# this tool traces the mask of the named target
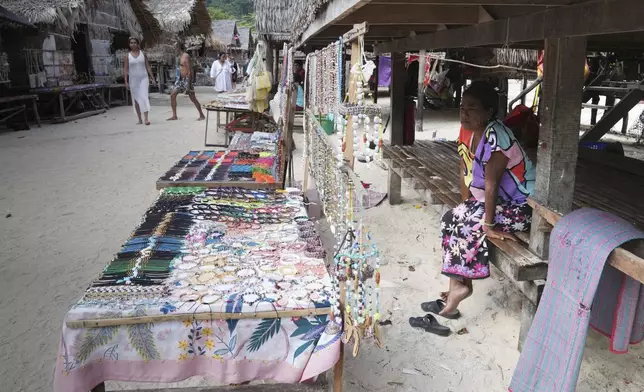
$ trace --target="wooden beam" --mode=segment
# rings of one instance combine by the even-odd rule
[[[426,53],[423,49],[419,53],[419,63],[418,86],[418,91],[416,111],[415,122],[415,132],[423,132],[423,120],[424,98],[424,81],[426,62]]]
[[[478,23],[484,23],[493,21],[494,19],[483,6],[478,6],[478,11],[479,15],[478,19]]]
[[[390,25],[370,25],[365,35],[365,39],[377,37],[385,39],[390,39],[393,37],[408,37],[411,30],[417,33],[437,32],[437,25],[427,24],[407,24],[402,26]],[[318,34],[310,40],[324,39],[327,43],[337,39],[339,37],[346,33],[347,27],[346,25],[333,25]]]
[[[475,24],[479,22],[479,8],[475,6],[430,5],[419,4],[406,6],[377,4],[366,6],[336,23],[342,25],[352,25],[366,20],[371,25],[394,25],[417,24],[455,24],[462,25]]]
[[[644,92],[638,88],[630,91],[625,97],[621,99],[619,103],[611,108],[592,128],[584,133],[581,138],[581,141],[586,142],[592,142],[599,141],[605,134],[609,132],[614,125],[628,115],[629,111],[637,105],[644,97]]]
[[[597,0],[568,6],[555,8],[531,14],[455,29],[401,39],[381,44],[376,47],[376,53],[403,52],[423,49],[430,50],[434,49],[500,45],[514,43],[543,40],[547,38],[571,37],[644,31],[644,21],[641,10],[640,0]]]
[[[392,53],[391,68],[390,110],[391,136],[391,145],[403,145],[404,137],[404,125],[405,95],[406,73],[406,57],[404,53]]]
[[[431,5],[465,5],[484,6],[488,5],[509,6],[532,6],[536,7],[553,6],[564,6],[585,1],[587,0],[376,0],[378,1],[373,1],[369,4],[385,4],[408,5],[418,4]]]
[[[630,242],[619,248],[617,248],[610,253],[607,261],[611,265],[631,277],[639,281],[644,283],[644,259],[641,257],[644,256],[644,242],[640,240]],[[542,205],[535,200],[529,198],[528,202],[531,207],[550,224],[554,226],[563,216],[562,214]]]
[[[307,42],[312,37],[328,26],[344,18],[348,15],[354,12],[370,2],[370,0],[333,0],[328,3],[324,9],[305,30],[295,45],[296,48]],[[366,20],[361,20],[355,23],[361,23]]]
[[[342,38],[343,43],[348,43],[357,39],[358,37],[363,36],[368,32],[368,25],[366,22],[362,22],[362,23],[354,25],[352,29],[344,34]]]
[[[585,37],[547,39],[545,45],[543,91],[543,112],[540,116],[542,124],[540,128],[537,161],[537,173],[534,198],[542,203],[566,214],[572,210],[579,133],[580,111],[584,78],[583,71],[586,58],[586,41]],[[530,249],[545,260],[548,254],[549,233],[539,230],[541,223],[541,215],[533,213],[533,218],[530,236]]]

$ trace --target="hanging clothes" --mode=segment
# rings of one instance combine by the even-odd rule
[[[149,96],[149,77],[147,70],[145,56],[143,51],[139,51],[139,55],[135,57],[131,52],[128,55],[128,69],[129,83],[133,106],[137,103],[142,113],[148,112],[150,109]]]
[[[218,60],[215,60],[211,68],[210,73],[210,77],[215,80],[215,85],[214,87],[216,92],[226,92],[232,90],[231,67],[229,62],[227,61],[222,62]]]

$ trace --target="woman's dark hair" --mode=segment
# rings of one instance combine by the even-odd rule
[[[138,38],[134,37],[129,37],[128,42],[128,46],[130,42],[134,41],[136,42],[138,46],[140,46],[140,42]]]
[[[182,51],[182,52],[185,51],[185,46],[183,42],[178,41],[177,43],[176,41],[176,47]]]
[[[468,96],[475,99],[479,101],[485,110],[492,110],[492,117],[495,117],[498,111],[499,107],[499,99],[498,94],[494,88],[490,83],[483,81],[474,82],[464,91],[463,96]]]
[[[220,59],[227,54],[224,52],[220,52],[218,58]]]

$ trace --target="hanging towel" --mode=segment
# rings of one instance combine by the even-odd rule
[[[552,232],[550,242],[550,253],[547,284],[513,376],[509,391],[514,392],[570,392],[575,391],[589,324],[592,318],[595,327],[609,332],[612,340],[611,346],[625,351],[629,340],[641,340],[644,316],[641,283],[630,278],[606,263],[609,253],[624,243],[633,239],[644,238],[644,234],[626,221],[605,212],[584,208],[573,212],[560,220]]]

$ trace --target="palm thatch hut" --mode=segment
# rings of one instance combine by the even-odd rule
[[[2,0],[3,7],[36,26],[37,30],[31,35],[19,34],[14,36],[3,31],[3,49],[7,52],[8,61],[16,66],[12,67],[10,78],[14,87],[52,87],[87,82],[109,82],[115,79],[114,64],[114,49],[127,44],[127,36],[141,34],[141,29],[128,0]]]
[[[255,0],[255,5],[258,35],[272,41],[296,41],[322,10],[330,0]]]
[[[236,50],[239,52],[237,59],[239,62],[244,63],[252,57],[252,53],[254,48],[254,44],[253,37],[251,33],[251,28],[245,27],[238,28],[239,34],[240,48]]]
[[[0,28],[7,28],[22,27],[35,28],[35,26],[26,19],[12,12],[0,5]]]
[[[186,0],[182,1],[170,0],[131,0],[133,10],[143,28],[144,43],[149,47],[162,43],[167,43],[178,40],[184,40],[188,37],[199,36],[209,37],[211,32],[211,20],[208,13],[205,0]],[[204,38],[203,43],[208,45],[210,41]]]
[[[226,50],[241,48],[241,44],[239,32],[237,26],[237,22],[234,20],[215,20],[211,22],[212,31],[212,35],[213,39],[224,44]]]

